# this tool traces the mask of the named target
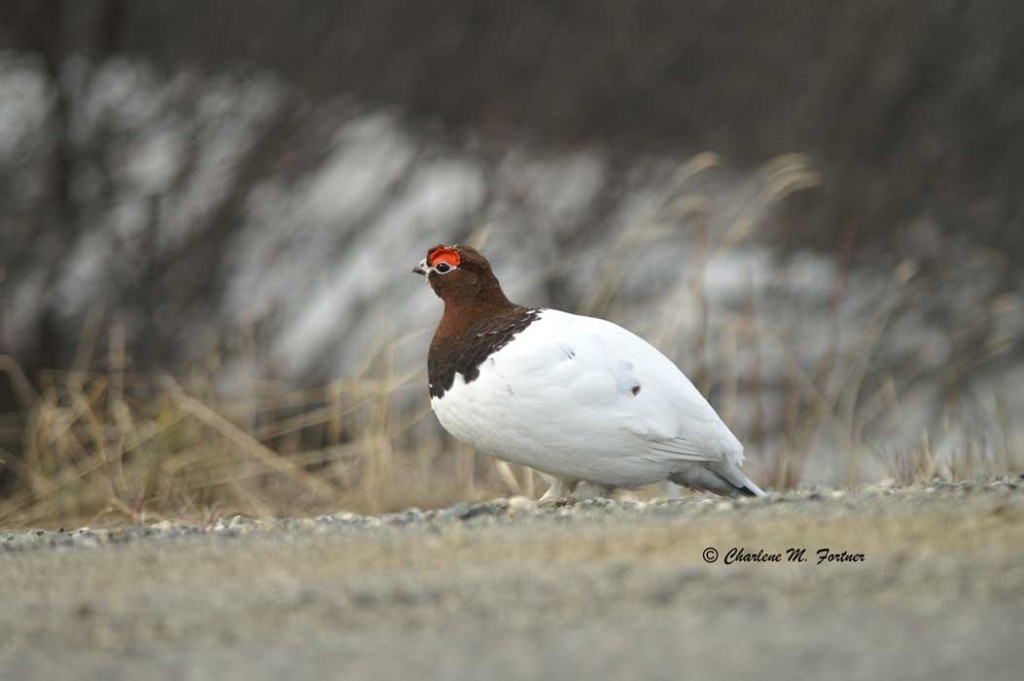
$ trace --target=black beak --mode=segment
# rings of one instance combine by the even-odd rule
[[[427,274],[426,259],[420,261],[418,265],[412,269],[412,273],[424,276]]]

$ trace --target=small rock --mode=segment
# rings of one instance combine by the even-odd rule
[[[524,512],[528,512],[536,509],[536,502],[525,496],[513,496],[508,501],[509,510],[517,513]]]
[[[508,502],[503,499],[498,499],[494,501],[471,506],[469,511],[465,518],[471,518],[481,516],[495,516],[502,515],[508,508]]]
[[[422,521],[423,517],[423,512],[417,508],[411,508],[399,513],[393,514],[386,516],[386,523],[390,525],[401,526],[417,523]]]
[[[448,517],[460,520],[466,519],[470,515],[471,507],[469,503],[465,501],[461,501],[449,508],[445,513]]]
[[[235,515],[228,521],[227,526],[230,528],[239,528],[245,525],[252,524],[254,522],[240,515]]]

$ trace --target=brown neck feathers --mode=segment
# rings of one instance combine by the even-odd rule
[[[479,286],[446,286],[442,295],[445,305],[444,313],[433,338],[428,357],[428,374],[431,396],[440,398],[454,383],[456,373],[461,374],[467,384],[479,377],[480,365],[505,345],[537,318],[539,311],[512,304],[501,290],[492,273],[489,280],[482,278],[476,282]]]

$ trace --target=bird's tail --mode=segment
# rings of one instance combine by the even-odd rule
[[[691,488],[705,490],[731,497],[765,497],[766,493],[733,464],[692,464],[669,477],[671,481]]]
[[[741,494],[745,496],[758,497],[764,497],[768,495],[756,484],[744,475],[745,482],[742,487],[739,488]]]

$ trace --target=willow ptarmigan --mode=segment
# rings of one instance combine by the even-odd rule
[[[434,246],[413,271],[424,276],[445,306],[429,349],[428,374],[432,407],[444,429],[479,452],[539,470],[550,483],[545,499],[573,494],[577,498],[604,496],[615,488],[635,488],[664,480],[729,496],[764,496],[764,492],[740,471],[744,448],[688,378],[663,354],[635,334],[604,320],[547,309],[533,309],[515,305],[506,298],[487,260],[476,250],[465,245]]]

